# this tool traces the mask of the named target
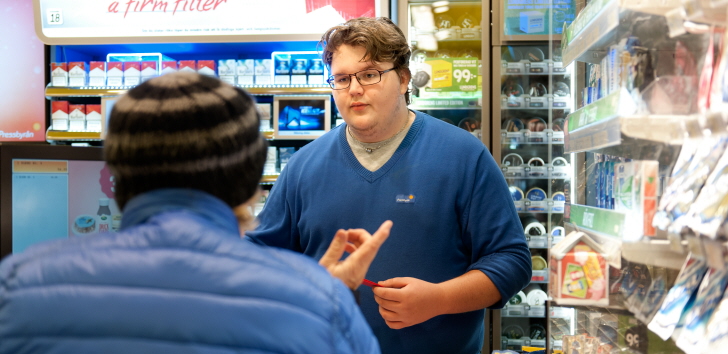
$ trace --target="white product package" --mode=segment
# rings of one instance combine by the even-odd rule
[[[690,254],[686,260],[678,277],[674,285],[669,291],[659,310],[656,314],[652,321],[648,324],[648,328],[664,340],[667,340],[673,333],[680,320],[683,311],[690,301],[694,299],[694,295],[708,268],[705,261],[695,258]]]
[[[697,294],[696,299],[691,308],[683,314],[684,320],[684,326],[679,336],[676,341],[677,346],[687,353],[701,353],[707,343],[705,337],[708,323],[715,309],[721,300],[728,280],[728,274],[726,269],[709,269],[704,277]]]

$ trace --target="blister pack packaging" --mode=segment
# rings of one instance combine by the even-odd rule
[[[676,339],[676,344],[687,353],[698,353],[702,352],[706,344],[705,337],[708,323],[715,309],[722,298],[728,279],[728,272],[724,269],[715,269],[711,268],[706,273],[697,292],[696,298],[691,308],[684,310],[681,320],[683,325],[678,337]]]
[[[665,341],[672,335],[679,322],[684,309],[689,306],[694,301],[696,291],[702,280],[704,275],[708,268],[705,261],[689,255],[686,260],[674,285],[668,292],[658,311],[647,327]]]

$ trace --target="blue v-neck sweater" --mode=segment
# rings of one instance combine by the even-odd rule
[[[318,259],[322,257],[338,229],[361,228],[374,232],[386,219],[394,222],[390,236],[381,248],[367,274],[367,279],[379,281],[397,277],[412,277],[435,283],[449,280],[474,269],[482,270],[493,282],[503,297],[493,308],[500,308],[516,293],[529,283],[531,274],[530,254],[519,219],[501,171],[483,144],[468,132],[417,111],[416,118],[403,141],[386,164],[372,173],[359,163],[347,142],[343,124],[297,151],[279,177],[259,217],[260,226],[248,235],[254,242],[298,251]],[[417,325],[398,330],[387,328],[369,287],[360,287],[361,308],[379,341],[383,353],[428,353],[475,354],[482,347],[484,310],[439,316]]]

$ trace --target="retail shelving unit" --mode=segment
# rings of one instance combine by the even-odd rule
[[[587,162],[590,158],[586,154],[595,153],[636,160],[654,160],[659,162],[661,176],[665,176],[671,170],[686,138],[700,137],[706,129],[726,133],[723,114],[669,114],[645,113],[654,108],[635,99],[636,95],[622,88],[568,115],[565,141],[565,153],[577,153],[577,160],[581,161],[579,175],[586,176],[593,172]],[[715,8],[707,1],[682,2],[678,1],[657,1],[593,0],[563,34],[563,65],[578,62],[598,64],[607,55],[609,48],[633,33],[631,27],[636,16],[664,23],[663,29],[670,34],[669,40],[647,41],[650,50],[670,54],[675,51],[675,37],[685,39],[686,21],[725,25],[726,6]],[[606,249],[617,250],[607,262],[618,265],[624,261],[662,268],[675,273],[681,268],[689,254],[701,255],[715,266],[724,267],[725,261],[722,256],[723,244],[691,238],[669,237],[667,233],[658,229],[655,236],[643,237],[642,231],[629,226],[629,214],[587,205],[587,182],[581,182],[574,199],[566,206],[566,232],[582,231]],[[612,337],[615,346],[647,354],[655,352],[668,353],[682,353],[671,340],[663,342],[629,311],[623,297],[618,294],[611,294],[608,306],[576,306],[566,305],[558,308],[574,310],[578,325],[570,333]],[[552,320],[550,324],[551,329],[562,325]],[[668,39],[668,33],[657,33],[664,36]]]

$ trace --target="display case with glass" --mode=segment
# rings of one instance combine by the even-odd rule
[[[488,144],[489,134],[483,132],[484,125],[483,106],[484,89],[483,84],[488,82],[487,70],[488,58],[483,62],[483,40],[488,38],[488,26],[483,27],[483,4],[477,1],[426,2],[412,1],[406,3],[406,10],[400,18],[400,27],[405,30],[413,51],[410,67],[413,75],[410,87],[412,93],[410,108],[425,112],[437,118],[466,130]]]
[[[521,350],[525,347],[553,347],[553,343],[547,343],[548,338],[555,339],[548,327],[548,319],[558,319],[560,327],[571,329],[574,325],[573,311],[550,308],[548,300],[549,271],[548,267],[549,247],[564,237],[563,219],[565,204],[573,176],[571,156],[564,153],[564,118],[574,109],[573,88],[575,84],[572,69],[562,65],[558,42],[530,42],[493,47],[492,52],[493,67],[492,102],[494,157],[500,165],[513,197],[513,201],[521,219],[532,257],[532,282],[510,301],[493,319],[494,339],[500,333],[500,349]]]

